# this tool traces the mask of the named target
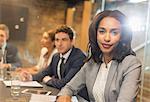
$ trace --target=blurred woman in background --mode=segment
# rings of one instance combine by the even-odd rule
[[[40,44],[41,42],[41,47],[42,47],[39,60],[37,65],[32,67],[26,68],[19,68],[24,71],[28,71],[29,73],[34,74],[46,68],[47,68],[47,67],[50,63],[53,55],[58,52],[57,51],[55,48],[54,39],[55,41],[55,32],[51,30],[47,32],[44,32],[42,36],[41,40]]]

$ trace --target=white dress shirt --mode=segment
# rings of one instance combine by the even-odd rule
[[[62,56],[64,58],[64,62],[65,64],[72,50],[71,48],[67,53],[63,54],[65,55],[60,54],[60,57],[57,68],[57,72],[59,79],[61,79],[60,70],[60,66],[62,59],[61,61]]]
[[[43,49],[45,48],[42,48],[41,51],[40,57],[37,65],[36,66],[38,70],[42,70],[45,63],[44,55],[48,52],[45,51],[43,54]],[[58,52],[55,48],[50,55],[48,59],[47,64],[48,65],[51,63],[52,57],[54,54]],[[47,49],[47,51],[48,51],[48,50]]]
[[[1,48],[0,55],[0,59],[1,63],[6,63],[6,61],[4,60],[6,56],[7,51],[5,49],[7,45],[6,41],[2,46]]]

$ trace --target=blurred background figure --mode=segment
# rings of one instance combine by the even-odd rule
[[[37,65],[32,67],[20,69],[18,70],[25,70],[32,74],[36,73],[46,68],[47,68],[47,67],[50,63],[53,55],[58,52],[57,51],[55,48],[54,42],[55,36],[55,32],[52,30],[47,31],[49,32],[44,32],[42,36],[41,41],[40,43],[42,48],[41,47],[41,52],[39,60]]]
[[[0,24],[0,56],[1,64],[1,68],[5,68],[7,69],[11,68],[15,69],[16,68],[21,67],[21,65],[22,65],[19,57],[18,56],[18,51],[16,47],[15,47],[11,44],[7,42],[9,38],[9,28],[4,24]]]

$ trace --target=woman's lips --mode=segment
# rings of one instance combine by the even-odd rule
[[[102,46],[106,49],[108,49],[113,45],[109,44],[102,44]]]

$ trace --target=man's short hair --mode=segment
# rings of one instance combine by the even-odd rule
[[[72,41],[75,37],[75,31],[73,30],[74,29],[66,25],[63,25],[59,27],[56,29],[55,35],[56,34],[60,32],[63,32],[69,35],[69,37]]]
[[[4,24],[0,24],[0,30],[2,30],[6,32],[6,36],[8,40],[9,37],[9,30],[8,26],[7,26]]]

